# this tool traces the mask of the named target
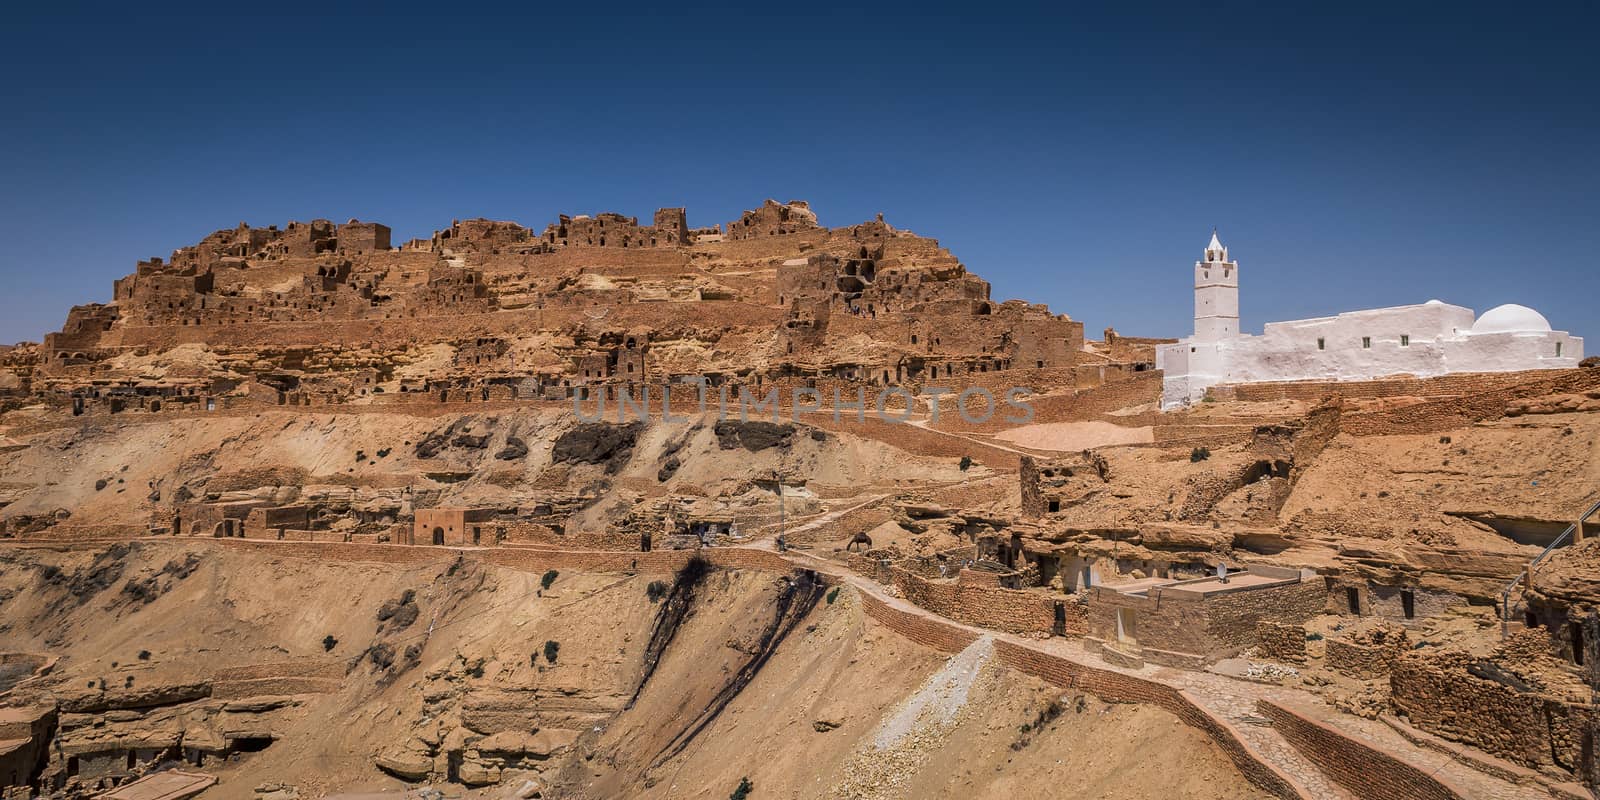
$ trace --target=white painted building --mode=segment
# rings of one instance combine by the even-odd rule
[[[1336,316],[1266,324],[1260,337],[1239,332],[1239,270],[1214,232],[1203,259],[1195,263],[1195,331],[1192,337],[1157,348],[1156,367],[1164,371],[1163,409],[1185,406],[1203,397],[1207,388],[1216,384],[1303,380],[1364,380],[1403,375],[1425,377],[1464,372],[1495,372],[1576,367],[1583,356],[1583,339],[1553,329],[1538,311],[1515,304],[1501,305],[1476,318],[1472,309],[1431,300],[1422,304],[1341,313]]]

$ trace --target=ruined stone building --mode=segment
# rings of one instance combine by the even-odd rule
[[[591,396],[596,386],[641,387],[692,378],[757,387],[777,381],[801,385],[918,386],[980,374],[1028,370],[1033,389],[1075,385],[1075,367],[1092,362],[1103,381],[1107,362],[1139,370],[1137,352],[1087,349],[1081,324],[1040,305],[991,299],[989,287],[936,242],[876,221],[835,229],[823,228],[805,201],[767,202],[726,226],[691,228],[684,208],[660,208],[648,226],[621,214],[563,215],[539,233],[513,222],[467,219],[396,249],[386,225],[352,220],[224,229],[163,259],[140,260],[134,273],[115,282],[111,303],[77,306],[39,348],[30,390],[81,398],[89,407],[119,393],[145,409],[157,398],[215,405],[216,397],[263,384],[278,389],[280,403],[371,402],[419,392],[442,399]],[[154,378],[131,363],[197,345],[210,357]],[[449,373],[425,369],[438,348],[448,348]],[[328,382],[329,374],[364,369],[352,381]]]

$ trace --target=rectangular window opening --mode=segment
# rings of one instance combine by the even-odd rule
[[[1404,347],[1408,347],[1410,343],[1408,334],[1402,334],[1400,337],[1400,346]]]
[[[1371,345],[1371,337],[1362,337],[1362,345],[1363,349],[1370,349]]]
[[[1325,339],[1320,336],[1317,340],[1317,349],[1320,351],[1325,350]]]

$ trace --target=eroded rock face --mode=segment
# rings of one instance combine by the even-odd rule
[[[527,456],[529,449],[523,440],[515,436],[508,436],[504,447],[494,455],[497,460],[510,461],[519,460]]]
[[[557,463],[605,464],[608,472],[614,472],[631,457],[633,449],[644,426],[639,422],[620,425],[605,423],[589,423],[581,424],[561,435],[555,440],[552,451],[552,462]]]
[[[748,421],[724,420],[716,423],[713,430],[717,437],[720,448],[726,450],[742,447],[751,452],[757,452],[773,447],[789,447],[795,432],[795,426],[754,420]]]
[[[210,697],[212,686],[209,681],[148,686],[80,691],[58,696],[58,707],[64,713],[101,713],[115,709],[138,709],[177,704]]]

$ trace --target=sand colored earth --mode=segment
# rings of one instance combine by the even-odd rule
[[[996,438],[1009,443],[1040,450],[1075,451],[1104,446],[1148,443],[1153,441],[1153,429],[1149,427],[1126,427],[1102,421],[1043,423],[1012,428],[996,434]]]

